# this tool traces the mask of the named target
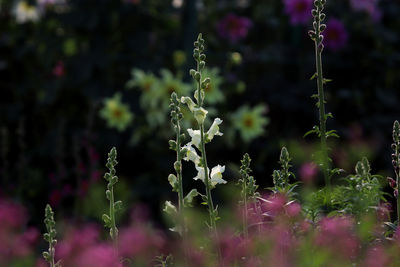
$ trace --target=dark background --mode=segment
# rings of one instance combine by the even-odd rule
[[[302,163],[310,161],[316,137],[301,137],[317,123],[317,111],[314,100],[309,97],[316,92],[316,83],[308,79],[315,73],[313,44],[306,33],[311,27],[311,17],[306,25],[292,25],[281,0],[259,1],[185,1],[181,7],[174,7],[170,1],[144,1],[70,0],[66,9],[48,7],[36,23],[17,24],[11,10],[15,2],[2,0],[0,15],[0,115],[1,136],[0,187],[2,196],[18,199],[29,209],[33,224],[41,224],[45,202],[51,202],[59,215],[85,220],[101,217],[90,208],[97,205],[96,195],[104,198],[105,182],[102,178],[107,153],[112,146],[117,146],[119,163],[117,170],[122,182],[120,192],[127,209],[134,203],[144,202],[152,208],[154,218],[158,218],[162,200],[175,198],[167,181],[168,174],[173,171],[174,153],[168,149],[167,136],[158,134],[162,128],[170,127],[168,122],[155,128],[148,128],[133,145],[130,141],[133,134],[148,127],[144,118],[146,111],[139,104],[141,90],[126,90],[126,84],[131,78],[131,69],[136,68],[158,74],[160,69],[165,68],[175,73],[182,71],[182,80],[190,84],[189,68],[195,66],[191,56],[193,43],[199,31],[204,34],[208,66],[218,67],[223,80],[221,88],[226,97],[224,102],[216,105],[218,116],[223,119],[243,104],[255,105],[262,103],[268,104],[270,122],[264,135],[245,143],[238,134],[228,140],[217,138],[207,147],[209,163],[229,165],[224,177],[230,182],[238,179],[235,170],[244,152],[249,152],[253,160],[254,174],[262,189],[272,183],[271,172],[278,167],[279,148],[286,144],[294,159],[294,169],[296,174]],[[347,43],[338,50],[325,49],[323,56],[324,74],[334,81],[326,84],[327,108],[336,117],[328,121],[328,128],[337,130],[341,138],[331,144],[333,158],[336,165],[352,172],[356,161],[366,154],[372,162],[373,172],[391,176],[390,147],[393,121],[399,118],[400,42],[398,32],[400,28],[400,5],[398,1],[380,0],[377,5],[382,15],[379,20],[373,20],[366,12],[354,10],[348,1],[328,1],[327,18],[334,17],[343,22],[348,35]],[[109,128],[99,114],[104,98],[112,96],[116,92],[121,92],[123,101],[135,115],[132,125],[122,132]],[[219,35],[216,24],[229,13],[248,18],[253,23],[247,35],[235,43]],[[187,59],[183,66],[176,67],[172,55],[175,50],[185,51]],[[232,67],[230,56],[232,52],[240,52],[242,63]],[[64,66],[64,75],[54,75],[53,70],[60,60]],[[193,166],[187,165],[184,177],[194,177]],[[186,178],[185,187],[189,189],[200,184]],[[97,170],[101,179],[90,180]],[[235,88],[244,83],[246,87],[244,92]]]

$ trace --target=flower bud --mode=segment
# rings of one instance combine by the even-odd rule
[[[395,188],[396,186],[396,182],[393,178],[389,177],[387,177],[387,180],[390,186],[390,187]]]

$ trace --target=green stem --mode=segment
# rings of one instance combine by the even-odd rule
[[[244,203],[243,216],[243,230],[244,236],[247,240],[248,236],[248,230],[247,221],[248,223],[247,214],[247,179],[246,180],[244,176],[243,178],[244,179],[243,186],[243,190],[242,188],[244,195],[243,193],[244,197],[243,202]],[[247,176],[245,177],[247,178]]]
[[[397,225],[400,226],[400,198],[398,193],[397,196]],[[397,162],[396,163],[398,166],[399,162],[399,156],[400,152],[399,150],[400,142],[396,142],[396,146],[395,153]],[[396,182],[396,184],[398,192],[399,194],[399,189],[400,175],[399,171],[396,170],[396,168],[395,167]]]
[[[186,232],[186,228],[184,214],[184,205],[183,186],[183,182],[182,167],[181,167],[178,172],[177,173],[177,177],[179,186],[178,191],[178,209],[180,224],[182,231],[183,248],[184,252],[184,266],[188,266],[187,257],[188,259],[188,253],[186,243],[187,237]],[[177,121],[177,126],[176,124],[177,130],[177,160],[180,164],[180,166],[182,166],[181,163],[182,159],[181,154],[181,130],[178,119]]]
[[[326,131],[326,124],[325,103],[324,90],[323,86],[324,84],[323,80],[322,61],[322,56],[321,58],[322,51],[322,47],[319,43],[318,38],[320,35],[320,22],[318,19],[316,29],[315,48],[316,63],[317,79],[319,106],[320,133],[321,140],[322,166],[326,186],[330,189],[330,178],[328,172],[329,167],[328,164],[327,142]]]
[[[204,128],[204,124],[200,124],[201,141],[201,145],[202,163],[204,168],[205,180],[206,191],[207,199],[207,203],[209,211],[210,217],[210,225],[216,233],[216,225],[214,213],[214,206],[211,194],[211,186],[210,188],[208,169],[205,148]]]
[[[110,197],[110,215],[112,227],[111,229],[112,233],[112,238],[114,246],[117,252],[118,244],[118,234],[116,224],[115,216],[114,201],[114,196],[113,187],[111,187],[110,192],[111,192]]]

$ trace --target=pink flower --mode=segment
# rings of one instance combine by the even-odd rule
[[[388,256],[387,256],[383,247],[381,246],[377,246],[369,249],[366,254],[365,260],[362,266],[369,267],[374,267],[389,266],[390,264],[390,260]]]
[[[154,258],[165,245],[165,240],[162,234],[158,232],[154,232],[150,229],[143,225],[132,225],[132,226],[125,228],[120,229],[119,242],[119,252],[122,257],[127,257],[131,258],[133,257],[142,259],[146,261]]]
[[[371,18],[376,22],[380,20],[381,16],[381,12],[378,7],[378,4],[379,0],[351,0],[350,3],[352,8],[356,11],[362,11],[368,13]]]
[[[227,14],[217,25],[217,30],[221,38],[227,39],[234,43],[246,37],[248,33],[249,28],[252,26],[252,22],[248,19],[249,18],[236,16],[235,14]]]
[[[52,207],[57,207],[60,203],[62,199],[62,192],[60,190],[57,189],[53,190],[50,194],[49,198],[49,202]]]
[[[0,199],[0,224],[3,229],[6,228],[20,228],[26,224],[27,218],[26,209],[21,205],[8,200]]]
[[[335,51],[342,49],[347,43],[348,38],[348,34],[345,28],[343,23],[339,20],[334,18],[332,18],[326,23],[327,27],[326,29],[323,33],[324,38],[323,42],[326,48]]]
[[[301,166],[299,171],[300,175],[300,179],[306,184],[312,184],[315,178],[318,173],[318,167],[315,163],[311,162],[306,162],[308,163],[305,163]]]
[[[77,229],[72,228],[67,231],[63,240],[59,241],[56,247],[56,258],[65,260],[68,259],[73,259],[77,257],[84,250],[96,244],[99,240],[99,230],[97,226],[89,224]]]
[[[284,213],[285,209],[285,205],[287,201],[287,197],[281,194],[273,194],[264,201],[261,206],[264,215],[273,217],[278,215]]]
[[[286,206],[286,212],[289,217],[296,217],[300,214],[301,210],[301,206],[300,204],[296,202],[293,202]]]
[[[83,251],[80,255],[75,262],[73,266],[76,267],[122,267],[122,265],[119,261],[118,255],[112,246],[103,244],[97,244],[90,247]]]
[[[357,254],[359,245],[358,239],[354,234],[353,228],[354,229],[352,220],[348,218],[344,217],[333,217],[329,218],[325,218],[320,221],[320,228],[318,233],[316,237],[316,244],[325,248],[329,249],[335,255],[341,256],[345,258],[349,258],[353,257]]]
[[[65,74],[65,70],[63,61],[59,60],[61,61],[58,61],[54,67],[52,72],[55,77],[59,78],[64,76]]]
[[[292,25],[303,24],[307,24],[312,17],[311,15],[311,11],[313,6],[313,0],[283,0],[284,5],[285,13],[290,16],[290,21]]]

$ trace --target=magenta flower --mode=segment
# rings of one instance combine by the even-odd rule
[[[342,49],[346,44],[348,39],[348,34],[343,23],[337,19],[332,18],[326,23],[327,27],[325,31],[323,33],[324,37],[324,41],[323,41],[326,48],[335,51]]]
[[[313,0],[283,0],[285,12],[290,18],[290,22],[292,25],[303,24],[307,24],[311,17],[311,12],[313,4]]]
[[[378,7],[378,4],[379,0],[350,0],[351,7],[356,11],[360,11],[368,13],[370,17],[371,17],[374,22],[379,21],[381,17],[381,12]]]
[[[300,179],[306,184],[312,184],[315,178],[318,173],[318,167],[315,163],[311,162],[306,162],[308,163],[305,163],[301,166],[299,171],[300,175]]]
[[[246,37],[248,33],[249,29],[252,25],[252,22],[248,19],[249,18],[236,16],[235,14],[227,14],[217,25],[217,31],[221,38],[227,39],[232,42],[236,42]]]
[[[352,219],[345,217],[333,217],[329,218],[325,218],[320,221],[320,228],[318,233],[316,237],[316,244],[329,250],[336,255],[346,258],[350,258],[354,257],[357,253],[359,248],[359,242],[357,238],[354,233],[354,223]]]
[[[65,71],[64,62],[60,60],[59,60],[54,67],[52,71],[53,75],[58,78],[63,77],[65,75]]]

